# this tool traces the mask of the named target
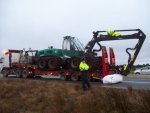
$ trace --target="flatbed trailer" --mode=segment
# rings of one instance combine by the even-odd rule
[[[8,77],[8,75],[16,75],[16,77],[21,78],[33,78],[37,76],[39,77],[46,76],[60,76],[60,79],[65,80],[70,80],[75,81],[80,80],[81,76],[81,72],[79,70],[67,69],[59,68],[61,69],[56,70],[42,69],[38,67],[38,65],[27,63],[21,63],[21,60],[20,60],[17,62],[16,63],[12,62],[12,57],[15,52],[16,55],[16,53],[20,55],[20,57],[23,52],[23,50],[8,50],[9,63],[9,67],[4,67],[2,71],[2,73],[4,77]],[[97,62],[97,67],[99,67],[93,70],[92,68],[89,72],[89,75],[91,79],[99,79],[109,74],[115,73],[116,70],[114,69],[110,69],[109,66],[111,65],[115,65],[115,56],[112,48],[109,48],[110,54],[110,65],[108,61],[108,56],[105,45],[104,47],[103,45],[102,50],[102,56],[98,57],[99,61],[101,61],[102,62]],[[36,50],[32,51],[25,51],[24,54],[26,54],[28,52],[36,52]],[[27,56],[29,57],[34,59],[34,56]],[[18,58],[20,59],[22,58]]]

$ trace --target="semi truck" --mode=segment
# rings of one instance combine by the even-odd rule
[[[126,53],[129,55],[127,67],[122,74],[126,76],[129,74],[132,67],[138,55],[146,37],[146,35],[139,29],[130,29],[128,30],[113,30],[114,33],[118,32],[121,34],[117,36],[109,34],[108,31],[99,31],[93,32],[93,38],[89,41],[85,47],[83,45],[79,40],[74,37],[69,36],[65,36],[63,41],[62,48],[62,49],[53,48],[52,46],[47,49],[39,50],[11,50],[11,49],[7,52],[9,59],[9,66],[7,67],[3,67],[2,71],[0,72],[2,73],[4,77],[8,77],[8,75],[13,74],[17,76],[15,77],[22,78],[33,78],[37,76],[41,77],[42,76],[59,76],[63,80],[70,80],[75,81],[80,80],[81,76],[81,72],[78,68],[80,62],[83,57],[85,58],[87,62],[90,66],[89,73],[90,78],[93,79],[99,79],[103,78],[103,77],[111,74],[118,73],[118,70],[115,61],[115,54],[113,50],[113,48],[109,47],[109,55],[106,48],[106,46],[102,45],[101,44],[102,41],[106,41],[125,40],[134,39],[138,40],[137,44],[132,48],[126,48]],[[14,54],[18,54],[19,57],[17,62],[12,62],[12,60],[14,56]],[[135,52],[131,55],[130,51],[129,50]],[[95,46],[99,47],[95,49]],[[101,53],[101,55],[98,54]]]

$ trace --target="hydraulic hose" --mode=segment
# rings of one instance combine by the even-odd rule
[[[98,45],[99,45],[100,49],[94,49],[93,52],[97,52],[101,51],[102,47],[100,43],[99,42],[98,40],[97,42],[97,37],[99,32],[93,32],[94,36],[93,37]]]
[[[137,48],[128,48],[127,47],[126,52],[129,56],[128,61],[128,65],[130,63],[131,59],[131,53],[130,55],[129,50],[135,50]]]

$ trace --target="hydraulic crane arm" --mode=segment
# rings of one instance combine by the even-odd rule
[[[141,48],[146,37],[146,35],[141,31],[143,30],[137,29],[131,29],[129,30],[114,30],[114,32],[118,32],[121,33],[121,35],[116,37],[108,35],[106,31],[99,31],[93,32],[93,38],[92,40],[88,42],[87,46],[85,48],[86,52],[89,53],[93,52],[95,53],[97,51],[101,51],[102,47],[100,43],[102,41],[106,41],[121,40],[136,39],[138,40],[138,42],[135,46],[134,48],[127,48],[126,51],[129,56],[127,68],[125,74],[125,75],[129,74],[130,71],[136,59]],[[97,50],[93,50],[94,46],[97,43],[98,44],[100,48]],[[133,56],[130,54],[128,50],[135,50],[134,54],[133,55]],[[129,33],[127,32],[132,32],[132,34],[128,34],[122,35],[123,32],[124,33]]]

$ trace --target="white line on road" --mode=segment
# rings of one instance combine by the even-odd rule
[[[146,84],[150,84],[150,82],[145,82],[137,81],[139,82],[135,81],[123,81],[123,83],[133,83]]]
[[[127,89],[127,87],[125,87],[119,86],[121,87],[116,86],[112,86],[113,84],[109,86],[102,86],[100,87],[108,88],[112,88],[123,89]]]

